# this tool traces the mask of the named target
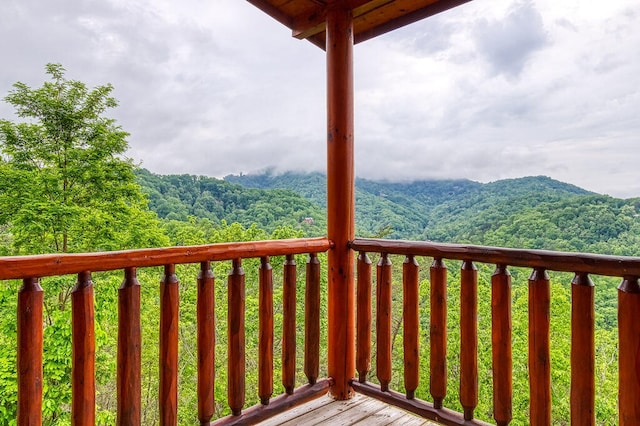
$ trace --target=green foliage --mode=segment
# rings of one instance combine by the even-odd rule
[[[0,119],[0,225],[8,225],[14,250],[17,254],[93,251],[166,244],[166,240],[158,231],[155,215],[147,209],[145,200],[135,180],[132,162],[121,157],[127,148],[126,134],[113,120],[103,116],[106,110],[117,106],[117,101],[111,95],[112,85],[105,85],[89,90],[84,83],[66,79],[61,64],[48,64],[46,70],[51,79],[40,88],[32,89],[23,83],[17,82],[5,101],[14,106],[17,116],[26,121],[17,123]]]

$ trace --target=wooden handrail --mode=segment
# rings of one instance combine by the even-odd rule
[[[0,280],[18,279],[76,274],[85,271],[95,272],[117,270],[133,267],[141,268],[176,264],[197,263],[205,261],[221,261],[239,258],[258,258],[264,256],[277,256],[291,254],[316,253],[326,251],[334,245],[326,238],[308,238],[210,244],[206,245],[144,249],[82,254],[56,254],[0,257]]]
[[[370,239],[354,239],[349,246],[358,252],[358,290],[359,300],[366,304],[368,299],[359,293],[370,293],[371,272],[367,253],[378,253],[376,330],[377,342],[376,369],[380,386],[373,385],[366,380],[371,360],[369,345],[371,321],[367,307],[358,306],[358,379],[351,382],[355,390],[445,424],[478,424],[473,414],[478,402],[478,328],[478,271],[473,262],[497,265],[491,279],[493,396],[493,414],[497,425],[508,425],[512,419],[512,363],[511,278],[507,267],[527,267],[533,269],[528,284],[528,356],[530,416],[530,424],[551,424],[551,285],[548,271],[573,272],[571,303],[572,307],[571,384],[570,408],[572,424],[595,425],[595,349],[594,345],[595,329],[594,290],[590,275],[603,275],[623,278],[618,290],[619,371],[619,425],[631,425],[640,423],[640,323],[636,314],[640,311],[640,257],[627,257],[423,242]],[[415,399],[414,367],[408,356],[416,348],[412,343],[417,333],[422,333],[415,317],[416,292],[414,287],[418,270],[408,267],[416,256],[434,257],[430,272],[430,392],[434,403]],[[403,302],[405,357],[405,397],[391,389],[390,352],[386,339],[389,325],[386,317],[391,308],[387,289],[391,284],[391,254],[406,256],[403,271]],[[447,390],[447,374],[446,359],[447,344],[446,329],[451,326],[460,327],[459,395],[463,413],[453,413],[442,406]],[[442,259],[461,261],[460,280],[460,323],[447,325],[447,270]]]
[[[619,277],[629,276],[634,277],[640,276],[640,257],[633,257],[538,250],[519,249],[457,244],[395,240],[372,239],[356,238],[350,244],[351,248],[356,251],[433,257],[438,259],[467,260],[490,264],[532,268],[574,273],[578,272],[599,275]]]
[[[198,418],[202,424],[210,423],[214,414],[215,346],[215,281],[211,268],[212,261],[233,261],[227,284],[229,306],[227,324],[228,364],[227,403],[236,418],[261,418],[318,396],[332,384],[333,380],[319,378],[320,346],[320,265],[317,253],[327,251],[333,244],[326,238],[282,240],[216,244],[201,246],[135,250],[105,253],[11,257],[0,258],[0,279],[24,278],[18,302],[18,364],[21,372],[18,376],[18,424],[39,424],[42,419],[43,291],[39,285],[39,278],[78,272],[78,282],[72,293],[72,419],[77,424],[94,424],[96,411],[94,314],[92,272],[123,270],[125,278],[119,290],[117,392],[118,424],[139,423],[141,404],[140,372],[141,362],[140,285],[136,278],[136,269],[142,267],[164,266],[164,273],[160,284],[159,359],[159,408],[160,424],[170,425],[177,424],[178,402],[178,357],[179,343],[178,322],[180,306],[179,282],[175,272],[178,264],[199,264],[197,311],[198,357]],[[250,409],[245,417],[245,286],[242,259],[260,258],[260,351],[273,352],[273,290],[269,256],[287,256],[284,266],[285,292],[284,308],[283,381],[288,398],[277,397],[271,400],[273,389],[273,354],[261,354],[259,398],[264,409]],[[295,254],[308,254],[305,300],[305,350],[304,369],[309,383],[307,387],[296,389],[296,286],[297,280]]]

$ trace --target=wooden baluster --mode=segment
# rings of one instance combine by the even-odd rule
[[[405,259],[403,265],[403,314],[404,334],[403,338],[404,354],[404,382],[407,399],[413,399],[419,383],[419,318],[418,314],[419,306],[419,288],[418,283],[419,265],[413,255],[408,255]]]
[[[392,290],[392,265],[391,261],[386,253],[383,252],[377,265],[377,284],[376,335],[377,341],[376,348],[377,376],[382,391],[388,391],[391,378],[391,358],[392,344],[391,339],[392,329],[391,312]]]
[[[304,370],[306,376],[309,384],[315,384],[318,378],[319,374],[320,342],[320,263],[316,253],[310,253],[307,261],[306,270],[305,309],[305,347]]]
[[[72,306],[72,401],[71,412],[73,425],[93,425],[95,421],[95,342],[94,319],[94,296],[93,285],[90,271],[78,273],[78,281],[71,294]]]
[[[287,255],[284,265],[283,304],[283,329],[282,352],[282,382],[286,393],[292,395],[295,387],[296,349],[296,263],[293,255]]]
[[[550,279],[545,269],[535,269],[529,279],[529,361],[530,395],[530,418],[532,426],[545,425],[551,424],[551,394],[550,371]]]
[[[245,275],[242,266],[242,260],[239,258],[232,260],[232,268],[228,277],[228,368],[228,403],[233,415],[240,415],[245,401],[245,285]]]
[[[594,294],[594,284],[586,273],[577,273],[572,280],[571,334],[572,338],[571,353],[571,424],[580,425],[595,425],[595,412],[594,408],[595,400],[595,352],[594,331],[595,317]]]
[[[434,408],[438,409],[442,408],[442,404],[446,395],[447,379],[447,368],[446,364],[447,350],[447,269],[442,259],[434,259],[430,269],[430,380],[430,392],[434,401]]]
[[[141,329],[140,306],[140,285],[136,277],[136,268],[125,268],[123,281],[118,291],[118,341],[117,364],[117,424],[122,426],[127,425],[140,425],[141,419]]]
[[[619,424],[623,426],[636,425],[640,424],[640,322],[638,318],[640,311],[640,284],[637,277],[625,277],[618,289],[618,317],[619,341]]]
[[[18,294],[17,317],[17,381],[18,392],[17,425],[42,425],[42,391],[43,365],[42,361],[43,345],[43,291],[37,278],[25,278]]]
[[[371,290],[372,280],[371,261],[366,252],[360,252],[358,257],[357,268],[357,361],[356,366],[358,373],[360,383],[365,383],[368,374],[371,369],[371,332],[372,310],[372,301]]]
[[[267,405],[273,392],[273,337],[274,333],[273,306],[273,291],[272,268],[269,262],[269,256],[261,257],[261,262],[259,272],[259,352],[258,356],[259,366],[259,385],[258,392],[260,400],[263,405]]]
[[[460,351],[461,370],[460,383],[460,401],[463,408],[465,420],[472,420],[474,415],[474,411],[478,403],[478,377],[477,358],[478,344],[477,321],[477,269],[472,261],[463,261],[461,268],[460,337],[461,342]]]
[[[178,347],[179,325],[179,282],[175,272],[175,265],[171,264],[164,267],[164,274],[160,284],[160,307],[159,366],[160,370],[159,397],[160,425],[177,425],[177,391],[178,369]]]
[[[511,284],[511,275],[504,265],[498,265],[492,276],[492,353],[494,418],[498,426],[507,426],[512,419],[512,339]]]
[[[198,417],[202,425],[208,423],[214,415],[215,409],[215,398],[214,394],[215,378],[215,279],[209,261],[201,262],[197,280],[197,334],[198,356]]]

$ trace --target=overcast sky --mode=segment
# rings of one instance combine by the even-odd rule
[[[356,122],[356,175],[371,179],[466,178],[482,182],[533,175],[545,175],[594,191],[620,197],[640,197],[640,2],[625,0],[477,0],[355,47]],[[310,43],[292,38],[289,30],[243,0],[130,1],[126,0],[2,0],[0,19],[0,97],[4,97],[17,80],[37,88],[45,80],[44,65],[49,62],[62,63],[69,78],[85,81],[90,87],[111,82],[120,105],[110,113],[130,135],[128,155],[145,168],[160,174],[187,173],[220,177],[263,170],[325,171],[326,146],[325,52]],[[14,119],[11,106],[0,102],[0,117]]]

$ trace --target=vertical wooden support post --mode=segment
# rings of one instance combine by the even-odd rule
[[[512,287],[511,276],[505,265],[498,265],[491,278],[492,284],[492,294],[491,298],[492,314],[492,357],[493,379],[493,396],[494,418],[498,426],[506,426],[512,421],[512,313],[511,308],[512,302],[511,291]]]
[[[160,308],[159,365],[160,371],[159,396],[160,426],[177,426],[177,396],[178,362],[179,313],[179,282],[175,272],[175,265],[170,264],[164,266],[164,274],[160,284]]]
[[[377,265],[377,288],[376,331],[376,364],[377,376],[382,391],[388,391],[391,378],[392,362],[391,358],[392,346],[392,340],[391,336],[392,332],[391,310],[392,294],[392,264],[387,254],[383,252]]]
[[[333,380],[329,395],[337,399],[348,399],[354,393],[349,383],[355,372],[355,322],[353,262],[353,254],[348,244],[354,237],[354,182],[353,67],[353,20],[351,11],[344,2],[333,2],[328,8],[326,29],[327,39],[327,115],[328,123],[327,146],[327,186],[328,238],[334,243],[334,247],[328,251],[328,374]]]
[[[571,347],[571,391],[570,395],[571,405],[571,424],[588,426],[595,425],[595,348],[594,333],[595,321],[594,284],[586,273],[577,273],[572,281],[571,336],[572,340]]]
[[[286,259],[284,264],[283,293],[283,330],[282,353],[282,381],[286,394],[290,395],[294,392],[295,384],[296,354],[296,263],[293,255],[286,255]]]
[[[42,425],[42,416],[43,366],[42,362],[43,342],[43,291],[37,278],[25,278],[18,294],[17,317],[17,364],[18,392],[17,425]]]
[[[232,268],[228,277],[228,319],[227,323],[228,331],[228,403],[233,415],[240,415],[245,402],[245,301],[245,275],[242,266],[242,260],[239,258],[232,260]]]
[[[140,303],[140,285],[136,277],[136,269],[132,267],[124,270],[124,278],[118,293],[118,321],[117,384],[117,424],[121,426],[127,425],[140,425],[141,419],[141,330]]]
[[[413,399],[419,383],[419,318],[418,314],[419,306],[419,288],[418,283],[419,265],[413,255],[408,255],[405,259],[403,265],[403,314],[404,334],[403,338],[404,360],[404,382],[407,399]]]
[[[371,261],[366,252],[360,252],[358,257],[357,270],[357,362],[356,366],[360,383],[365,383],[368,374],[371,369],[371,332],[372,310],[372,301],[371,288],[372,282]]]
[[[209,260],[200,263],[200,269],[197,279],[197,335],[198,357],[198,417],[202,425],[208,423],[214,415],[215,405],[214,387],[215,383],[215,280]]]
[[[447,379],[447,368],[446,363],[447,351],[447,269],[442,259],[434,259],[430,269],[430,380],[430,392],[434,402],[434,408],[438,409],[442,408],[442,404],[446,395]]]
[[[269,260],[269,256],[261,257],[261,262],[259,270],[259,350],[258,358],[259,372],[258,394],[262,404],[267,405],[273,393],[273,337],[274,333],[273,312],[273,292],[272,269]]]
[[[640,424],[640,322],[637,317],[640,310],[640,284],[637,277],[625,277],[618,289],[618,317],[619,341],[619,425],[635,425]]]
[[[472,420],[474,415],[474,411],[478,403],[478,377],[477,358],[478,344],[477,321],[477,267],[470,261],[463,261],[461,268],[461,273],[460,336],[461,341],[460,352],[461,367],[460,386],[460,401],[463,408],[465,420]]]
[[[320,341],[320,263],[316,253],[310,253],[306,265],[305,309],[305,340],[304,371],[309,384],[315,384],[319,375]]]
[[[71,412],[73,425],[93,425],[95,421],[95,342],[94,319],[94,296],[93,285],[90,271],[78,273],[78,281],[71,294],[72,306],[72,401]]]
[[[528,356],[530,389],[530,420],[532,426],[545,425],[551,424],[551,391],[550,368],[550,279],[545,269],[535,269],[529,279],[529,352]]]

